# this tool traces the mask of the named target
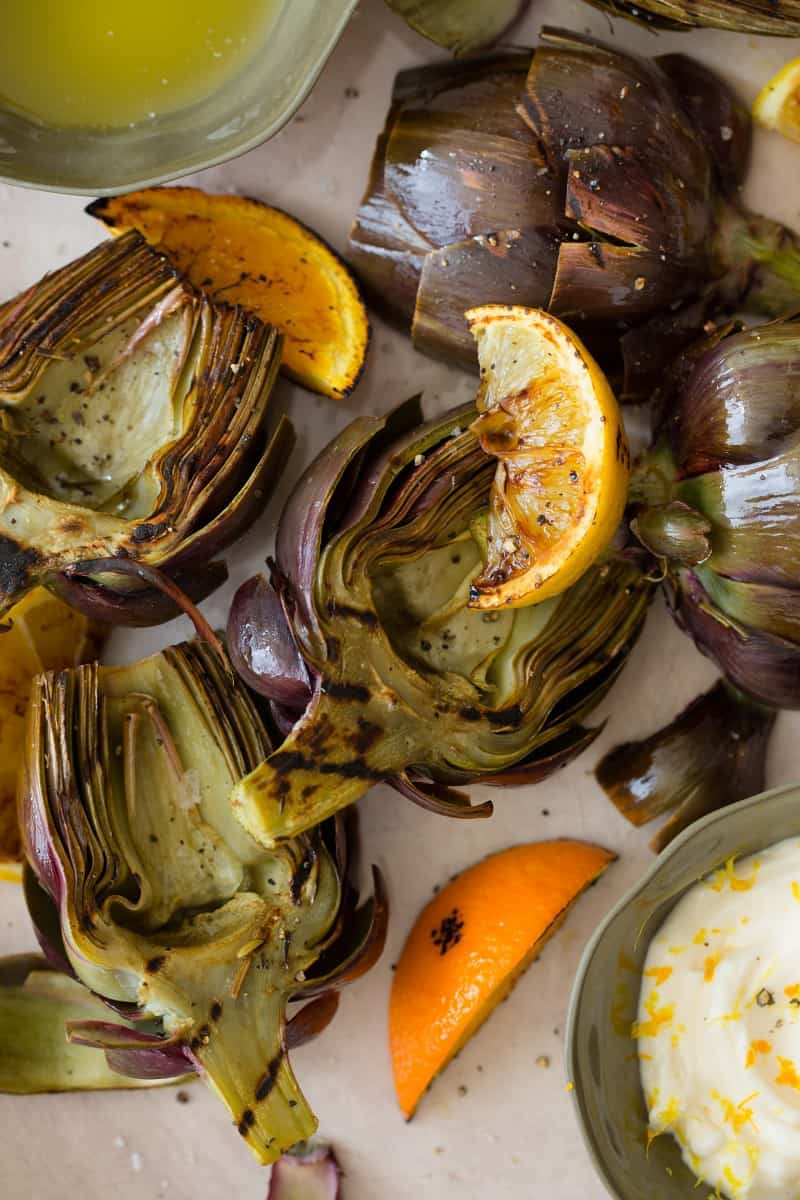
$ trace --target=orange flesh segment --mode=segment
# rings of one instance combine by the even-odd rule
[[[516,846],[491,856],[464,871],[433,897],[412,928],[393,977],[390,1005],[390,1048],[397,1098],[405,1117],[410,1119],[427,1087],[492,1012],[554,932],[579,894],[606,869],[616,856],[601,847],[573,840],[556,840]]]
[[[21,873],[22,851],[16,804],[17,780],[25,745],[25,720],[33,677],[45,670],[60,670],[95,657],[101,646],[100,629],[43,588],[36,588],[11,609],[3,623],[12,625],[8,631],[0,634],[0,880],[19,880]]]
[[[88,210],[118,233],[134,227],[165,256],[193,286],[215,300],[244,307],[285,334],[282,368],[301,385],[334,398],[344,398],[354,389],[363,367],[370,335],[368,316],[354,279],[343,262],[316,234],[285,212],[245,197],[209,194],[197,189],[176,187],[148,189],[94,202]]]

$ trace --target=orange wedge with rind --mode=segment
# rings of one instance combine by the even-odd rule
[[[565,591],[604,553],[621,520],[626,502],[630,459],[620,408],[605,376],[584,345],[567,326],[544,310],[490,304],[465,313],[477,345],[481,377],[477,401],[479,415],[473,426],[485,451],[499,461],[489,504],[485,570],[473,581],[470,606],[483,609],[534,604]]]
[[[17,777],[24,753],[26,714],[33,678],[45,670],[60,670],[98,657],[106,630],[74,610],[44,588],[35,588],[11,609],[3,621],[5,631],[0,633],[0,881],[20,881],[23,855],[16,806]]]
[[[758,95],[753,108],[753,117],[756,122],[766,128],[778,131],[791,140],[800,142],[800,58],[796,58],[787,64],[769,81]]]
[[[351,394],[363,370],[370,337],[370,323],[357,284],[344,262],[318,235],[285,211],[246,197],[214,194],[184,186],[146,189],[93,202],[86,210],[119,234],[133,228],[159,249],[186,280],[213,300],[244,307],[284,334],[282,370],[301,386],[339,400]]]
[[[602,847],[579,841],[564,839],[519,845],[490,856],[459,874],[429,901],[410,932],[393,976],[390,1003],[390,1048],[396,1094],[403,1114],[410,1119],[426,1089],[485,1021],[556,930],[577,898],[614,861],[615,855]]]

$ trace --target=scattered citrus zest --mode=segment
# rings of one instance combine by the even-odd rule
[[[282,369],[300,385],[338,400],[351,394],[362,372],[370,336],[369,318],[358,288],[347,266],[319,236],[286,212],[246,197],[210,194],[195,188],[173,187],[148,189],[94,201],[87,210],[118,234],[134,227],[165,256],[192,285],[216,300],[244,307],[285,334]]]
[[[33,677],[45,670],[59,670],[96,657],[102,643],[102,630],[43,588],[35,588],[9,611],[3,623],[11,628],[0,634],[0,881],[19,881],[21,877],[22,850],[16,808],[17,777],[25,746],[25,719]]]
[[[800,142],[800,58],[795,58],[774,75],[760,92],[753,107],[753,117],[756,122],[766,128],[778,131],[791,140]]]
[[[394,974],[390,1002],[390,1047],[397,1097],[404,1115],[410,1119],[428,1085],[440,1073],[508,993],[556,929],[575,900],[613,861],[614,855],[603,848],[571,839],[520,845],[490,856],[459,874],[426,905],[409,934]]]
[[[543,310],[489,304],[465,313],[477,344],[482,377],[477,402],[480,415],[473,425],[485,451],[499,460],[489,510],[487,565],[474,583],[470,601],[473,607],[523,606],[539,602],[564,591],[576,581],[607,548],[622,517],[626,501],[630,456],[619,406],[602,371],[576,336],[561,322]]]

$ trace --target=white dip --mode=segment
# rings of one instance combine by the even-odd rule
[[[800,839],[789,839],[747,859],[737,860],[694,886],[675,907],[651,943],[646,958],[636,1026],[642,1083],[650,1116],[651,1137],[671,1133],[681,1145],[684,1159],[699,1179],[736,1200],[800,1200]]]

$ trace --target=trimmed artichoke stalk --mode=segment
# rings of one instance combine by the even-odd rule
[[[726,331],[683,355],[665,389],[664,408],[667,418],[655,447],[638,465],[631,483],[634,533],[661,562],[675,618],[735,687],[763,703],[781,708],[800,708],[800,389],[800,321],[779,321],[745,332]]]
[[[228,631],[233,660],[253,686],[272,699],[288,733],[282,745],[237,786],[233,800],[241,823],[264,845],[276,845],[355,801],[376,781],[389,778],[399,791],[427,807],[456,816],[489,815],[490,805],[470,807],[468,798],[452,786],[472,781],[520,783],[539,780],[580,752],[596,735],[582,724],[620,672],[642,626],[652,589],[634,558],[613,551],[563,595],[531,607],[485,612],[469,607],[471,583],[484,566],[488,503],[497,462],[483,451],[469,424],[476,412],[470,405],[421,425],[418,401],[412,401],[387,419],[360,418],[343,431],[307,470],[287,503],[279,525],[272,582],[246,583],[233,603]]]
[[[697,27],[711,27],[746,33],[793,37],[800,36],[800,2],[796,0],[587,0],[592,6],[617,16],[621,16],[652,27],[683,31]]]
[[[124,1089],[151,1086],[191,1078],[194,1068],[189,1059],[175,1060],[175,1080],[166,1079],[163,1071],[155,1078],[137,1078],[115,1071],[104,1056],[76,1041],[68,1041],[64,1031],[70,1024],[101,1023],[108,1019],[108,1007],[76,980],[52,969],[44,958],[33,955],[23,955],[0,960],[0,1092],[22,1094],[84,1090]],[[133,1024],[126,1023],[127,1031],[133,1030]]]
[[[699,697],[664,728],[649,737],[615,747],[597,764],[596,778],[616,807],[634,826],[643,825],[665,814],[670,814],[649,843],[657,853],[690,824],[709,813],[764,790],[766,755],[776,713],[720,681],[710,691]]]
[[[478,362],[463,312],[476,304],[507,303],[547,308],[573,325],[616,382],[615,390],[626,399],[647,398],[668,363],[714,314],[742,307],[773,315],[786,311],[800,296],[800,248],[796,236],[778,223],[743,210],[738,193],[750,159],[750,114],[716,75],[690,58],[675,54],[648,61],[574,34],[545,29],[538,49],[462,63],[436,64],[401,72],[396,79],[392,105],[376,148],[366,192],[349,237],[350,259],[378,307],[408,328],[418,349],[476,369]]]
[[[44,944],[64,956],[78,979],[135,1026],[93,1020],[70,1023],[71,1040],[102,1049],[114,1070],[140,1077],[175,1076],[175,1057],[201,1072],[226,1105],[239,1132],[260,1161],[269,1162],[314,1131],[317,1123],[291,1071],[286,1048],[319,1030],[334,1012],[328,998],[319,1001],[294,1038],[286,1031],[286,1002],[328,992],[342,979],[359,974],[380,951],[385,930],[385,906],[379,880],[375,901],[355,912],[346,840],[319,830],[267,851],[241,828],[229,803],[232,786],[270,751],[269,739],[253,703],[209,645],[194,643],[170,648],[145,661],[126,667],[85,666],[37,678],[29,716],[29,743],[21,789],[21,808],[27,853],[39,882],[31,912]]]
[[[44,279],[0,310],[0,615],[36,583],[46,584],[88,615],[126,624],[152,624],[174,616],[177,609],[162,592],[107,569],[93,573],[91,563],[115,557],[163,570],[196,599],[205,595],[227,577],[223,563],[210,561],[250,524],[262,508],[292,444],[292,429],[282,417],[272,433],[267,426],[269,400],[280,362],[281,336],[246,312],[200,298],[136,232],[105,243]]]

